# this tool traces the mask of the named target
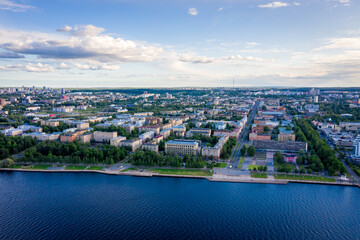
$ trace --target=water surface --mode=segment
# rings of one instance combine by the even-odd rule
[[[360,239],[360,189],[352,187],[298,184],[278,185],[212,182],[196,179],[164,178],[159,177],[147,178],[124,176],[114,176],[91,173],[46,173],[0,172],[0,239],[206,239],[356,239]]]

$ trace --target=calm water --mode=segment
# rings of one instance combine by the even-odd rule
[[[217,183],[204,180],[168,178],[142,178],[123,176],[110,176],[98,174],[84,174],[0,172],[0,239],[298,239],[360,239],[360,188],[293,184],[283,185],[224,183]]]

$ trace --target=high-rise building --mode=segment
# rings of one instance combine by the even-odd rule
[[[359,156],[360,158],[360,135],[358,135],[354,141],[353,144],[353,156],[358,158]]]

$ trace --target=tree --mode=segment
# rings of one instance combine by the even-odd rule
[[[255,156],[255,147],[254,146],[250,146],[247,150],[248,155],[252,157],[253,156]]]
[[[268,126],[264,126],[264,133],[268,133],[270,130]]]
[[[284,155],[281,154],[280,151],[276,151],[273,157],[275,162],[280,163],[278,164],[283,164],[285,162],[284,159]]]
[[[241,156],[245,156],[246,155],[247,149],[246,145],[244,145],[240,150]]]

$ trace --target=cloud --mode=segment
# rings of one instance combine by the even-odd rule
[[[13,2],[15,1],[5,0],[0,0],[0,10],[7,10],[15,12],[24,12],[30,9],[34,9],[35,7],[28,5],[26,5]]]
[[[206,57],[202,56],[194,56],[190,54],[183,54],[179,56],[179,61],[184,62],[189,62],[198,64],[199,63],[212,63],[217,62],[236,61],[263,61],[263,59],[261,58],[252,57],[252,56],[243,57],[239,55],[235,55],[227,57],[213,58]]]
[[[12,38],[0,39],[0,48],[18,54],[24,54],[35,55],[41,58],[68,59],[90,59],[102,62],[151,62],[156,60],[158,56],[164,49],[154,46],[148,46],[142,43],[124,39],[119,37],[115,37],[104,34],[100,34],[104,29],[90,25],[84,26],[71,27],[66,26],[57,32],[70,32],[70,36],[66,37],[45,35],[41,34],[38,37],[36,33],[16,32],[11,32]],[[0,35],[7,36],[8,32],[0,29]]]
[[[341,3],[345,5],[343,6],[351,6],[351,1],[349,0],[338,0],[340,4]]]
[[[256,42],[246,42],[246,46],[249,47],[255,47],[261,45],[260,43]]]
[[[67,64],[65,63],[60,63],[62,64],[58,64],[60,65],[56,68],[58,69],[67,70],[72,68]]]
[[[293,2],[293,5],[296,6],[300,6],[301,4],[297,2]]]
[[[8,52],[0,52],[0,58],[14,58],[12,59],[24,58],[24,56],[22,55],[16,54],[18,53]]]
[[[221,7],[216,10],[218,11],[223,11],[224,9],[224,7]]]
[[[333,38],[327,41],[324,45],[320,47],[315,49],[316,50],[320,50],[339,49],[360,49],[360,37],[352,37],[350,38]]]
[[[194,16],[198,15],[198,12],[196,8],[189,8],[188,13],[189,14]]]
[[[74,66],[78,68],[78,69],[85,70],[118,70],[120,67],[116,65],[111,65],[99,63],[90,64],[86,64],[74,63]]]
[[[20,70],[30,72],[52,72],[55,70],[51,66],[47,64],[37,63],[29,63],[25,65],[21,64],[0,66],[0,71],[2,70],[9,71]]]
[[[97,27],[93,25],[81,25],[79,26],[72,27],[70,26],[65,26],[62,28],[56,30],[59,32],[69,32],[71,35],[76,36],[96,36],[100,34],[106,30],[103,28]]]
[[[288,3],[280,2],[274,1],[276,2],[272,2],[267,4],[262,5],[258,5],[259,8],[274,8],[287,7],[291,5]]]

